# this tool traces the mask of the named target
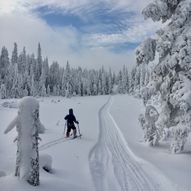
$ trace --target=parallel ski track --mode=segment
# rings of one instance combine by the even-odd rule
[[[100,128],[98,141],[95,145],[90,152],[89,157],[89,161],[90,169],[94,183],[96,191],[111,191],[115,190],[120,191],[159,191],[159,188],[152,181],[144,171],[134,157],[121,133],[109,111],[112,104],[112,98],[110,98],[105,105],[100,108],[98,116],[99,118],[99,126]]]
[[[39,151],[42,151],[54,146],[55,146],[62,143],[67,142],[65,141],[76,140],[72,138],[67,138],[61,137],[63,138],[59,138],[48,142],[40,146],[39,147]]]
[[[68,141],[62,137],[63,138],[59,138],[48,142],[40,146],[39,147],[39,151],[45,150],[51,147],[66,141]]]

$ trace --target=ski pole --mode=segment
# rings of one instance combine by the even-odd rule
[[[64,135],[65,135],[66,127],[66,123],[65,121],[64,131]]]
[[[78,125],[78,133],[81,139],[82,134],[81,136],[79,125],[78,123],[77,127]]]
[[[57,121],[56,126],[59,126],[63,117],[59,117],[61,118]]]

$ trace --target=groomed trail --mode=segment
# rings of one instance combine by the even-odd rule
[[[89,161],[90,169],[95,187],[95,191],[153,191],[176,190],[168,181],[163,175],[159,175],[152,177],[153,173],[150,174],[143,169],[140,160],[136,158],[136,157],[129,148],[127,143],[115,121],[111,115],[109,111],[112,104],[112,96],[105,105],[103,105],[99,111],[99,126],[100,128],[98,141],[97,142],[90,152],[89,157]],[[152,170],[155,171],[156,169]]]

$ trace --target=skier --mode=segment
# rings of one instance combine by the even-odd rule
[[[75,121],[76,124],[80,124],[79,123],[76,119],[76,118],[73,113],[73,109],[71,109],[73,108],[69,109],[69,114],[65,116],[65,118],[63,119],[67,120],[67,128],[66,137],[69,137],[70,135],[71,128],[73,131],[73,138],[76,138],[77,137],[76,132],[76,128],[74,124]]]

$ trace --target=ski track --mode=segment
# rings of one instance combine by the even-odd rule
[[[159,186],[156,182],[152,183],[153,182],[148,175],[142,168],[141,166],[135,159],[132,152],[127,147],[127,145],[124,139],[121,135],[121,133],[116,124],[113,118],[109,112],[109,108],[111,107],[112,103],[112,98],[110,98],[100,109],[98,114],[100,131],[99,132],[98,142],[96,144],[92,149],[89,154],[89,161],[90,169],[95,187],[95,191],[115,191],[113,190],[121,191],[157,191],[161,190]]]
[[[66,139],[63,137],[61,138],[59,138],[48,142],[40,146],[39,147],[39,151],[41,151],[45,150],[49,148],[57,145],[65,142],[71,140],[75,140],[72,138]]]
[[[51,147],[66,141],[64,138],[60,138],[53,140],[46,143],[40,146],[39,147],[39,151],[45,150]]]

